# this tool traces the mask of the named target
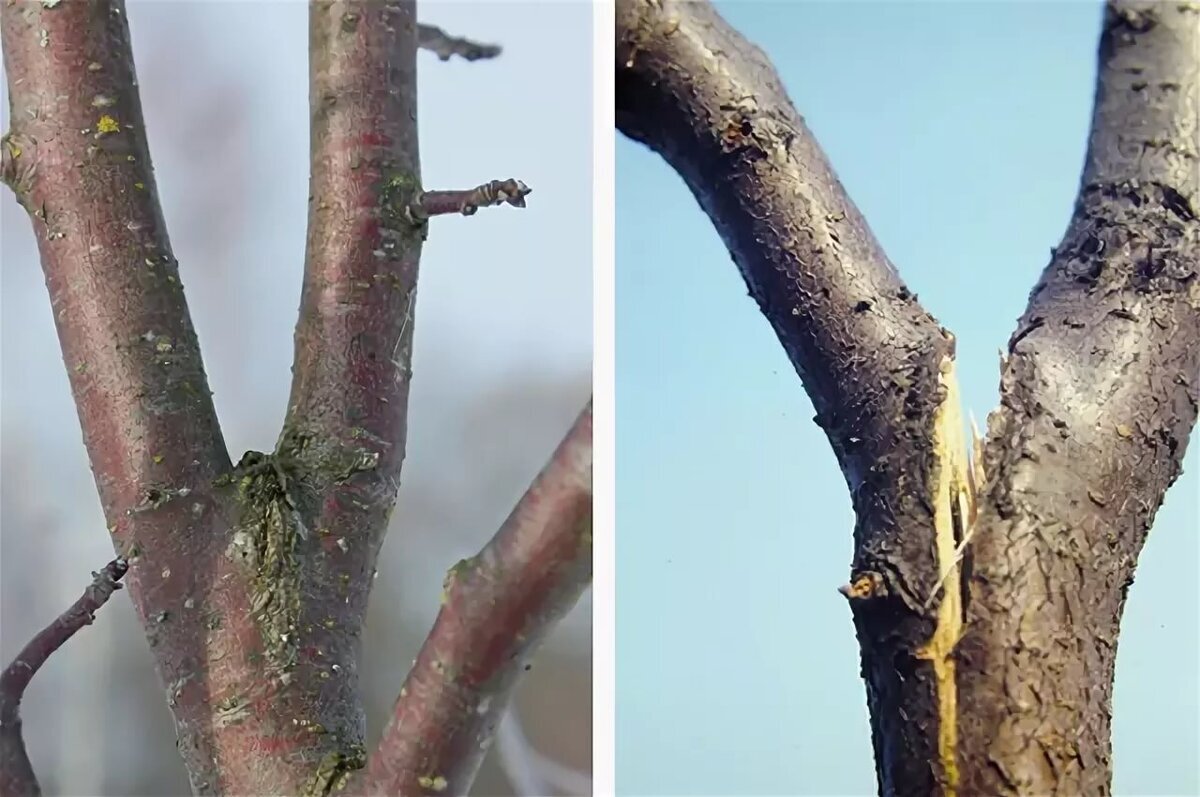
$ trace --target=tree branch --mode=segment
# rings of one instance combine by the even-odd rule
[[[121,586],[120,580],[128,570],[128,561],[118,557],[93,576],[93,582],[72,606],[33,638],[0,675],[0,793],[7,797],[36,796],[42,793],[25,748],[19,711],[25,691],[34,676],[51,655],[77,632],[94,621],[96,613]]]
[[[351,777],[344,785],[346,795],[465,795],[491,742],[514,687],[543,638],[576,603],[591,580],[592,572],[592,417],[590,400],[548,463],[494,537],[476,556],[460,562],[447,573],[441,611],[400,693],[390,721],[364,772]]]
[[[956,606],[946,599],[931,607],[929,600],[954,550],[952,512],[967,474],[961,436],[953,365],[954,341],[922,307],[900,279],[791,102],[767,57],[730,27],[708,3],[673,0],[617,0],[616,118],[619,131],[657,151],[683,178],[719,232],[754,297],[801,378],[851,490],[856,516],[851,595],[869,693],[881,791],[929,794],[937,787],[951,719],[944,715],[950,676],[943,658],[931,653],[930,641],[950,638]],[[944,595],[958,595],[957,581],[949,580]],[[912,662],[910,671],[898,671],[896,660]]]
[[[155,652],[159,675],[164,684],[184,682],[192,686],[175,707],[180,750],[197,785],[217,782],[205,672],[210,648],[228,641],[206,629],[206,620],[233,602],[236,586],[221,579],[225,527],[212,480],[230,466],[159,202],[138,92],[124,4],[119,0],[81,2],[2,4],[0,20],[13,126],[3,140],[3,176],[31,218],[71,387],[101,501],[117,551],[130,560],[129,593]]]
[[[969,552],[971,570],[966,634],[959,657],[975,675],[961,685],[964,791],[974,794],[1108,794],[1111,787],[1111,694],[1120,616],[1141,548],[1168,487],[1177,479],[1200,400],[1200,225],[1197,216],[1200,181],[1200,4],[1117,1],[1106,6],[1089,151],[1073,218],[1012,337],[1001,383],[1001,407],[991,415],[985,458],[990,487]]]
[[[967,445],[954,380],[951,343],[907,296],[838,185],[762,53],[734,33],[707,5],[667,0],[618,0],[617,125],[657,150],[680,172],[713,220],[803,379],[852,489],[857,517],[853,579],[843,590],[853,609],[862,651],[881,794],[1107,794],[1111,788],[1110,701],[1119,617],[1139,551],[1168,486],[1177,478],[1200,401],[1200,221],[1200,140],[1200,5],[1110,0],[1106,10],[1091,141],[1075,215],[1010,342],[1001,380],[1002,406],[990,417],[988,441]]]
[[[67,2],[6,4],[0,10],[14,126],[0,147],[0,172],[33,219],[58,330],[97,485],[117,548],[131,563],[128,582],[176,722],[177,744],[196,794],[324,793],[330,784],[362,763],[365,720],[357,686],[359,641],[371,578],[395,497],[404,453],[417,267],[426,225],[410,214],[421,193],[417,139],[415,2],[313,0],[310,12],[312,200],[292,391],[284,427],[274,453],[249,452],[230,468],[155,191],[122,1]],[[518,204],[527,191],[481,186],[475,198]]]
[[[497,206],[505,204],[520,208],[526,207],[525,197],[533,191],[521,181],[512,179],[502,181],[494,180],[465,191],[436,191],[422,192],[410,206],[410,216],[417,220],[423,220],[432,216],[458,213],[466,216],[473,215],[480,207]]]
[[[469,39],[451,36],[437,26],[422,24],[417,28],[419,48],[433,52],[441,61],[446,61],[455,55],[469,61],[495,58],[501,54],[502,49],[499,45],[478,43]]]

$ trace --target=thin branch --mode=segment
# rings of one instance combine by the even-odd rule
[[[418,44],[420,48],[433,52],[441,61],[446,61],[455,56],[471,61],[495,58],[501,54],[502,49],[499,45],[478,43],[469,39],[451,36],[439,27],[422,23],[418,28]]]
[[[96,613],[121,586],[120,581],[128,569],[128,561],[119,557],[109,563],[99,572],[93,573],[93,582],[73,605],[34,637],[0,675],[0,793],[7,797],[36,796],[42,793],[25,748],[19,710],[25,691],[34,676],[51,655],[77,632],[94,621]]]
[[[964,791],[973,794],[1107,794],[1111,787],[1111,698],[1120,616],[1138,557],[1167,488],[1178,478],[1200,401],[1200,220],[1200,3],[1118,0],[1107,4],[1099,53],[1095,103],[1087,158],[1073,217],[1012,336],[1001,380],[1001,406],[991,415],[985,453],[989,490],[967,554],[971,571],[967,629],[958,654],[974,675],[960,686],[961,713],[976,729],[962,744]]]
[[[491,742],[514,687],[543,638],[575,604],[592,579],[591,475],[592,467],[592,421],[590,401],[560,445],[496,535],[478,555],[458,563],[447,575],[442,608],[394,706],[392,717],[365,769],[344,784],[347,795],[465,795]]]
[[[473,215],[480,207],[499,206],[505,204],[520,208],[526,207],[525,199],[533,190],[520,180],[509,179],[504,181],[494,180],[480,185],[472,189],[460,191],[434,191],[422,192],[409,208],[409,215],[415,220],[423,220],[432,216],[458,213],[465,216]]]

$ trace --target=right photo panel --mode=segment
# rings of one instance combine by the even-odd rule
[[[1200,793],[1199,593],[1200,459],[1191,438],[1200,398],[1200,10],[1197,2],[695,2],[616,1],[616,782],[619,795],[1187,795]]]

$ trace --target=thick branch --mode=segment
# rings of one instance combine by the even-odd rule
[[[191,683],[191,697],[175,704],[181,752],[197,784],[216,782],[205,672],[210,636],[205,623],[226,605],[209,590],[217,582],[224,524],[213,497],[212,480],[230,467],[160,207],[138,94],[125,10],[121,0],[58,3],[5,3],[0,8],[4,55],[13,127],[4,140],[4,176],[31,217],[63,353],[98,491],[117,549],[132,562],[128,580],[132,601],[148,633],[162,681]]]
[[[616,40],[616,120],[620,131],[658,151],[683,178],[722,237],[749,288],[803,381],[851,490],[857,518],[852,579],[862,599],[853,602],[869,692],[881,791],[929,794],[942,779],[947,675],[929,646],[936,630],[944,642],[954,627],[928,600],[941,576],[943,537],[952,534],[950,513],[961,464],[948,437],[958,413],[945,408],[953,391],[953,340],[921,306],[896,273],[791,102],[767,57],[730,27],[708,3],[673,0],[618,0]]]
[[[267,607],[255,612],[271,683],[258,697],[257,709],[239,725],[246,744],[260,745],[291,768],[282,774],[257,761],[238,783],[239,793],[322,793],[333,777],[360,764],[364,754],[365,717],[358,690],[360,636],[377,556],[396,497],[404,455],[418,266],[424,230],[406,211],[420,192],[416,80],[417,24],[413,0],[314,0],[310,7],[311,170],[307,244],[300,312],[295,334],[294,376],[284,427],[273,454],[248,454],[242,469],[261,485],[256,497],[244,505],[242,518],[267,555],[253,560],[256,575],[253,602]]]
[[[433,52],[441,61],[446,61],[455,56],[471,61],[494,58],[501,54],[502,48],[498,45],[479,43],[469,39],[451,36],[439,27],[421,23],[418,27],[418,43],[420,48]]]
[[[520,208],[526,207],[525,197],[533,191],[521,181],[513,179],[503,180],[494,180],[465,191],[434,191],[422,192],[410,207],[410,215],[417,220],[423,220],[432,216],[456,213],[469,216],[475,214],[480,207],[498,206],[504,204]]]
[[[1111,789],[1111,694],[1119,619],[1140,550],[1168,487],[1178,477],[1200,398],[1200,225],[1197,218],[1200,177],[1200,3],[1121,2],[1107,5],[1089,151],[1074,215],[1010,342],[1001,385],[1001,406],[990,418],[986,460],[990,489],[969,552],[972,570],[967,614],[969,633],[960,646],[960,659],[972,676],[960,682],[964,787],[971,794],[1103,795]]]
[[[590,401],[549,461],[492,540],[475,557],[460,562],[447,574],[441,611],[403,687],[378,747],[368,760],[367,770],[347,782],[345,794],[465,795],[490,744],[513,689],[543,638],[577,602],[592,577],[592,419]]]
[[[94,621],[95,614],[121,586],[119,581],[127,573],[128,563],[124,558],[116,558],[98,573],[93,573],[93,582],[72,606],[33,638],[0,675],[0,793],[7,797],[36,796],[42,793],[25,748],[19,711],[25,691],[34,676],[49,657],[77,632]]]

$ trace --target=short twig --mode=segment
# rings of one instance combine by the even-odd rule
[[[418,44],[420,48],[433,52],[440,60],[445,61],[456,55],[468,61],[496,58],[503,50],[499,45],[479,43],[465,38],[451,36],[441,29],[433,25],[421,24],[418,28]]]
[[[22,735],[19,708],[26,689],[36,673],[54,652],[83,627],[92,623],[96,612],[121,587],[120,580],[128,570],[128,561],[118,557],[94,575],[94,579],[79,599],[66,611],[34,637],[0,675],[0,793],[8,797],[18,795],[40,795],[40,788],[25,749]]]
[[[410,207],[410,216],[417,220],[423,220],[432,216],[456,213],[464,215],[473,215],[480,207],[495,206],[505,204],[522,208],[526,206],[525,197],[531,193],[531,189],[520,180],[509,179],[504,181],[494,180],[471,189],[458,191],[433,191],[421,193]]]

